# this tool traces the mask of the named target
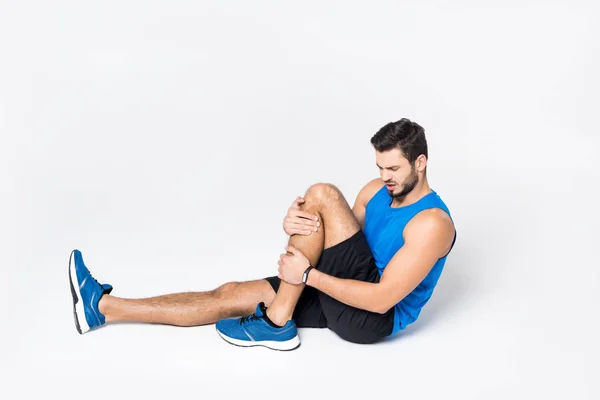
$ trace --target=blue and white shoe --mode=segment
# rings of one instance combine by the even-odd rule
[[[81,334],[105,324],[105,317],[100,312],[98,308],[98,304],[101,297],[105,294],[109,294],[113,289],[111,285],[105,284],[99,284],[87,268],[84,263],[80,250],[73,250],[70,257],[69,264],[69,278],[71,290],[73,298],[74,315],[77,331]]]
[[[266,315],[266,308],[263,302],[257,305],[256,311],[254,314],[237,319],[224,319],[217,322],[216,327],[217,332],[223,339],[232,344],[245,347],[260,346],[264,346],[276,350],[292,350],[298,347],[300,343],[296,325],[293,320],[288,321],[283,327],[277,327],[270,321]]]

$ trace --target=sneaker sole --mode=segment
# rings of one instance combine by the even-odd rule
[[[79,334],[87,333],[90,329],[88,324],[85,318],[85,312],[83,303],[80,299],[79,285],[73,285],[73,277],[75,277],[75,282],[77,282],[77,275],[75,270],[74,251],[72,251],[69,261],[69,281],[72,295],[73,299],[73,309],[75,324],[77,330]],[[81,316],[82,318],[78,317]]]
[[[291,339],[286,341],[245,341],[237,339],[232,338],[222,333],[217,329],[217,333],[226,341],[231,344],[242,347],[250,347],[261,346],[266,347],[270,349],[281,351],[288,351],[296,349],[300,346],[300,340],[298,335]]]

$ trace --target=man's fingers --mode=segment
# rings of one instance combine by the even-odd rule
[[[318,222],[318,216],[302,211],[298,210],[292,212],[291,215],[296,217],[300,217],[314,222]]]
[[[316,221],[311,221],[303,218],[293,217],[289,217],[285,222],[286,226],[290,228],[302,229],[306,229],[316,231],[315,228],[319,228],[321,226],[320,222]]]
[[[309,235],[313,233],[313,231],[304,229],[291,229],[290,232],[290,236],[293,235]]]
[[[312,231],[302,230],[294,230],[294,234],[300,235],[307,236],[313,233]]]
[[[296,223],[292,223],[291,225],[290,223],[290,228],[294,233],[301,234],[310,234],[318,231],[318,227],[304,224]]]
[[[299,209],[300,204],[304,203],[305,200],[301,197],[297,197],[295,201],[293,202],[292,207],[292,208],[297,209]]]

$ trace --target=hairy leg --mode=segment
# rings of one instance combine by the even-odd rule
[[[319,216],[323,228],[309,236],[295,235],[290,236],[289,244],[300,250],[309,260],[311,264],[315,267],[324,249],[331,247],[346,240],[359,231],[360,226],[349,205],[340,190],[332,184],[319,183],[310,187],[304,197],[305,201],[301,206],[302,210]],[[276,324],[283,326],[291,317],[305,285],[292,285],[282,281],[279,290],[267,312],[268,317]]]
[[[101,298],[99,305],[99,310],[105,317],[107,322],[126,321],[173,325],[180,326],[196,326],[214,323],[223,318],[239,317],[250,314],[254,311],[258,302],[264,302],[268,307],[275,297],[275,293],[270,284],[265,280],[258,280],[245,282],[229,282],[211,291],[201,292],[187,292],[171,294],[141,299],[127,299],[106,295]]]
[[[244,316],[253,313],[258,302],[264,302],[268,309],[267,313],[270,319],[277,324],[284,325],[287,320],[291,319],[296,304],[305,285],[291,285],[282,281],[277,296],[266,279],[246,282],[229,282],[213,290],[204,292],[188,292],[171,294],[141,299],[127,299],[104,295],[99,302],[99,310],[105,317],[107,322],[124,321],[139,322],[185,326],[195,326],[215,323],[220,319]],[[305,203],[300,206],[305,211],[319,215],[322,226],[320,230],[308,236],[294,235],[290,238],[289,243],[303,252],[310,261],[312,265],[316,265],[324,248],[328,248],[349,238],[360,229],[352,211],[342,194],[336,187],[330,184],[319,183],[310,187],[305,196]],[[277,266],[274,262],[274,273]]]

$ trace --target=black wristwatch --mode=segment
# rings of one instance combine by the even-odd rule
[[[314,268],[313,266],[309,265],[309,266],[304,272],[302,278],[302,283],[306,284],[310,270]]]

